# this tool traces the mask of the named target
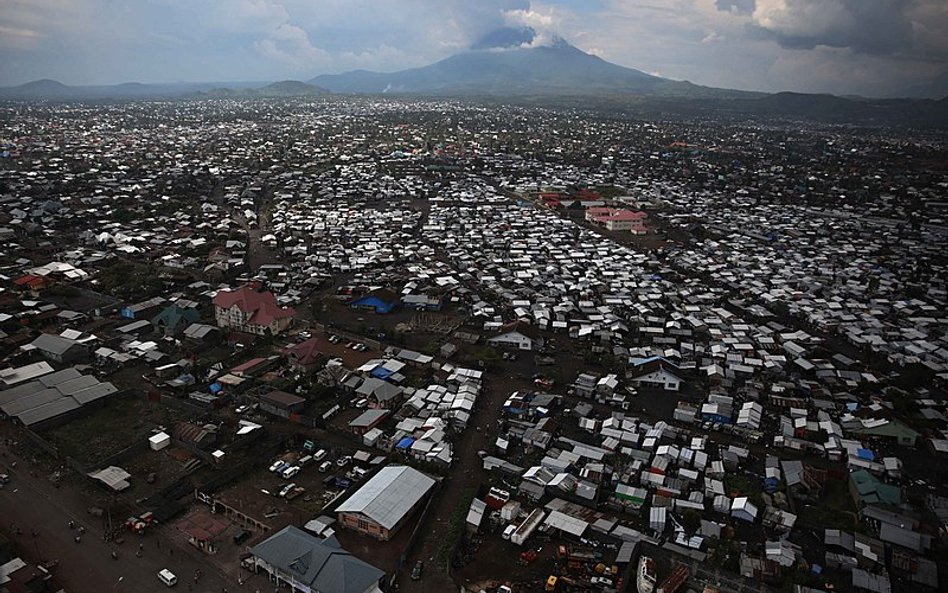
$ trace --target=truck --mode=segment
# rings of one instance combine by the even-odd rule
[[[511,536],[511,540],[514,544],[523,545],[542,522],[545,517],[545,511],[541,508],[537,508],[529,515]]]

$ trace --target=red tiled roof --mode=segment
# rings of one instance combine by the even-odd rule
[[[625,210],[620,210],[613,213],[608,219],[613,220],[640,220],[645,218],[648,216],[642,212],[636,212]]]
[[[595,222],[620,221],[630,221],[641,220],[647,218],[647,214],[643,212],[638,212],[621,209],[617,210],[609,208],[596,209],[590,208],[589,210],[594,216]]]
[[[295,316],[295,310],[289,307],[283,308],[279,306],[273,294],[268,291],[259,291],[249,286],[244,286],[234,291],[221,291],[213,298],[213,304],[224,309],[228,309],[235,305],[243,312],[251,315],[249,320],[250,324],[269,326],[274,320]]]
[[[587,189],[583,189],[576,193],[575,197],[580,200],[599,200],[602,196],[598,192]]]
[[[257,358],[253,358],[231,369],[230,372],[235,373],[246,372],[266,363],[269,359],[258,357]]]
[[[43,286],[47,281],[46,277],[32,274],[27,274],[14,280],[14,284],[18,286],[28,286],[32,287]]]
[[[294,359],[297,364],[304,365],[309,365],[315,363],[321,358],[325,356],[322,346],[322,340],[316,337],[314,337],[302,342],[294,345],[288,348],[288,354]]]

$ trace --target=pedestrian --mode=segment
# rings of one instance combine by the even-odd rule
[[[157,539],[156,537],[156,546],[159,550],[160,548],[160,539]]]

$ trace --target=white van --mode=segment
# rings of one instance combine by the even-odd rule
[[[163,569],[157,573],[159,580],[169,587],[176,585],[177,581],[177,577],[169,569]]]
[[[327,453],[327,451],[323,449],[319,449],[313,456],[314,461],[319,461],[326,457]]]
[[[313,456],[311,455],[306,455],[299,460],[298,463],[299,466],[304,467],[313,460]]]
[[[319,471],[323,473],[327,472],[332,466],[332,462],[328,461],[324,461],[319,467]]]
[[[509,540],[513,534],[517,529],[517,526],[513,524],[507,526],[504,530],[501,537],[505,540]]]

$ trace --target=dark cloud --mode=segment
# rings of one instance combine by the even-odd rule
[[[731,12],[739,14],[752,14],[755,8],[755,0],[715,0],[715,3],[718,10],[726,12]]]
[[[759,34],[777,41],[783,47],[797,49],[811,49],[818,46],[846,48],[856,52],[872,55],[887,55],[911,52],[914,46],[913,26],[910,14],[914,2],[910,0],[756,0],[751,25]]]

